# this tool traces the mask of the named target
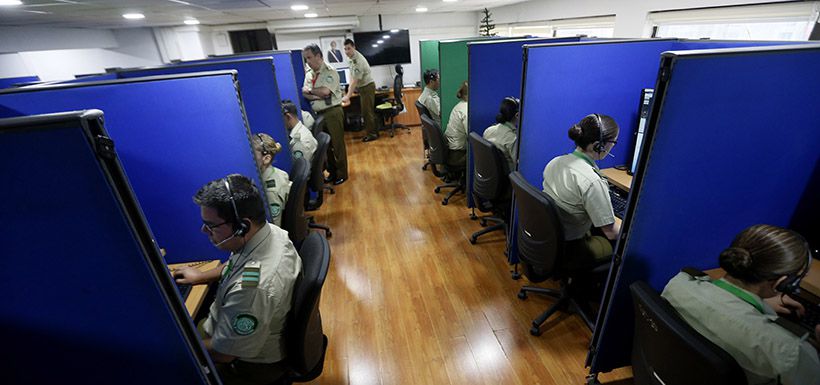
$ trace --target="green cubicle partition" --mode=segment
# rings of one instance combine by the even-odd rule
[[[420,77],[423,88],[424,84],[423,75],[426,70],[431,69],[439,69],[439,40],[423,40],[419,42],[420,62],[421,63],[420,70]]]
[[[440,41],[438,45],[438,51],[439,67],[441,83],[439,93],[441,100],[441,129],[445,131],[449,119],[450,113],[453,108],[458,102],[456,94],[462,82],[468,79],[468,51],[467,44],[470,42],[491,39],[487,37],[473,37],[464,39],[444,40]]]

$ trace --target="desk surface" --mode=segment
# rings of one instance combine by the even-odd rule
[[[817,296],[820,296],[820,261],[814,259],[812,263],[810,270],[806,277],[801,281],[801,288]],[[725,275],[725,271],[719,267],[715,269],[708,270],[705,272],[711,276],[714,280],[722,277]]]
[[[633,177],[624,170],[620,170],[613,168],[607,168],[600,171],[609,179],[609,181],[613,184],[619,188],[627,192],[630,192]]]
[[[203,284],[201,285],[196,285],[192,286],[188,296],[185,301],[185,305],[191,318],[195,316],[199,310],[203,302],[208,290],[208,285]],[[220,262],[219,260],[213,260],[211,261],[206,261],[186,263],[172,264],[168,265],[169,269],[172,270],[183,267],[190,266],[195,266],[201,271],[207,271],[216,268]]]

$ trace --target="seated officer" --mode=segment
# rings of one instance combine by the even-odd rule
[[[615,145],[619,132],[618,124],[609,115],[593,114],[587,116],[568,130],[568,137],[574,141],[576,148],[572,153],[556,157],[549,162],[543,172],[543,191],[552,198],[558,208],[558,215],[564,228],[567,255],[577,257],[568,262],[568,268],[581,267],[597,264],[611,258],[613,241],[617,238],[620,228],[616,223],[608,188],[608,183],[602,175],[595,161],[603,159]],[[593,226],[606,236],[592,235],[591,230]]]
[[[516,145],[517,139],[517,127],[519,123],[519,108],[520,104],[517,98],[511,97],[505,97],[500,106],[499,113],[496,117],[496,124],[485,129],[483,134],[483,138],[494,144],[503,153],[508,164],[509,170],[511,172],[515,171],[515,163],[517,159],[517,149]]]
[[[468,97],[469,91],[467,81],[464,81],[456,94],[459,101],[454,107],[451,113],[444,135],[447,141],[447,145],[449,149],[449,158],[447,163],[452,165],[459,164],[466,164],[466,155],[468,131]]]
[[[805,340],[805,336],[795,334],[782,326],[776,312],[789,314],[792,307],[799,315],[806,309],[785,294],[799,286],[801,278],[809,271],[811,256],[808,244],[800,235],[790,230],[768,225],[755,225],[744,230],[736,236],[730,247],[720,253],[719,266],[726,271],[726,276],[713,282],[706,276],[693,276],[686,272],[681,272],[669,281],[662,294],[690,326],[731,355],[744,370],[749,384],[776,384],[795,385],[820,384],[820,363],[816,350]],[[820,326],[816,326],[813,332],[815,338],[820,337]]]
[[[315,122],[314,116],[310,114],[310,112],[303,110],[301,110],[301,114],[302,120],[303,125],[309,129],[312,130],[313,126]]]
[[[440,97],[438,93],[440,86],[439,72],[434,69],[430,69],[424,72],[423,78],[425,86],[418,99],[419,102],[427,108],[435,121],[441,126]]]
[[[299,158],[304,157],[310,165],[317,146],[317,142],[310,129],[305,126],[298,118],[299,111],[294,103],[289,100],[282,101],[282,110],[289,135],[289,145],[293,158]]]
[[[215,299],[206,318],[200,325],[204,345],[211,357],[224,384],[267,384],[277,381],[286,373],[284,361],[286,354],[282,332],[291,306],[294,285],[302,269],[301,259],[285,231],[267,222],[260,193],[249,178],[234,173],[225,178],[211,181],[200,189],[192,199],[201,208],[202,230],[217,249],[231,252],[229,260],[213,270],[201,272],[193,268],[185,268],[173,271],[178,283],[197,284],[219,281]]]
[[[281,227],[282,213],[286,204],[290,190],[291,184],[288,173],[272,165],[274,158],[282,149],[281,145],[268,135],[260,132],[252,137],[252,145],[254,152],[254,156],[257,166],[261,172],[262,179],[265,186],[266,197],[269,205],[273,224]]]

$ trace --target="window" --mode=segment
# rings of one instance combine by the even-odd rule
[[[647,19],[647,35],[654,37],[669,37],[697,39],[702,38],[740,40],[778,40],[807,41],[818,20],[818,2],[800,2],[798,3],[766,4],[761,5],[722,7],[690,10],[651,12]]]
[[[614,34],[614,27],[615,15],[552,20],[513,24],[497,25],[493,32],[500,36],[509,37],[531,36],[544,37],[567,37],[579,35],[583,35],[599,37],[612,37]]]

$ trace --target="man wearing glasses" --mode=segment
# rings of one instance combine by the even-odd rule
[[[213,270],[202,272],[194,268],[184,268],[173,271],[176,281],[181,284],[203,284],[219,282],[215,299],[206,318],[199,326],[204,344],[216,366],[224,384],[268,384],[279,380],[285,373],[285,347],[282,335],[287,315],[290,310],[294,285],[302,269],[300,257],[285,231],[267,222],[260,193],[249,178],[234,173],[225,178],[212,181],[201,188],[192,199],[200,207],[203,224],[201,229],[217,249],[231,253],[229,260]]]

